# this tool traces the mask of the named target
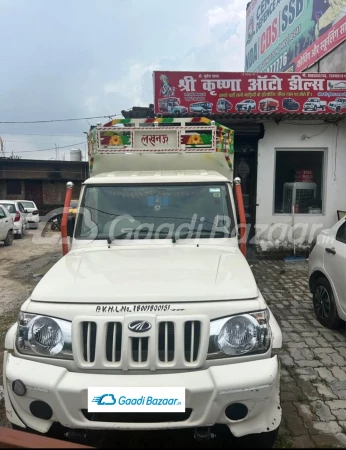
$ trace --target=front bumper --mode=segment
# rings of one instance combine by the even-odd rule
[[[43,433],[49,430],[54,421],[69,428],[127,430],[131,429],[136,430],[184,428],[211,426],[218,424],[226,424],[234,436],[238,437],[275,430],[281,423],[279,362],[277,356],[268,359],[229,365],[214,366],[206,370],[179,373],[138,375],[132,373],[110,374],[71,373],[64,368],[21,359],[5,351],[4,360],[4,388],[6,412],[9,421],[20,426],[26,426]],[[185,420],[177,422],[167,421],[156,423],[111,422],[91,421],[84,416],[82,410],[87,410],[88,387],[128,387],[135,386],[158,387],[186,387],[186,408],[192,408],[190,416]],[[49,404],[53,411],[53,417],[49,420],[38,419],[30,413],[30,404],[35,400],[40,400]],[[232,403],[242,403],[248,407],[248,415],[240,421],[230,421],[225,414],[226,407]],[[12,382],[19,379],[25,384],[27,391],[21,398],[12,391]]]

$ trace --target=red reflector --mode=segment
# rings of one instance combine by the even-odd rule
[[[20,217],[21,217],[19,212],[16,212],[16,213],[15,217],[14,222],[16,222],[20,221]]]
[[[37,215],[38,213],[37,209],[36,211],[35,209],[32,213],[33,215]]]

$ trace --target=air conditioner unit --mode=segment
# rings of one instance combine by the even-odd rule
[[[300,182],[289,182],[284,184],[283,207],[283,213],[292,213],[292,206],[295,206],[295,213],[304,212],[309,213],[308,209],[310,205],[316,197],[317,186],[316,183]]]

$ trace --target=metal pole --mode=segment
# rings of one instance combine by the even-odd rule
[[[65,200],[62,218],[61,226],[62,246],[62,251],[64,257],[68,252],[69,251],[68,247],[67,226],[69,210],[72,197],[72,191],[74,186],[73,182],[68,182],[66,186],[66,191]]]
[[[244,256],[245,258],[246,256],[246,220],[245,211],[242,192],[241,183],[241,179],[239,178],[235,178],[234,180],[235,186],[236,196],[240,222],[240,249]]]

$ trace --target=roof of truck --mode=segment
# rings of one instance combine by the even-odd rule
[[[224,182],[229,180],[226,177],[215,171],[199,170],[174,170],[168,171],[116,171],[98,174],[86,180],[83,184],[93,184],[136,183],[154,183],[185,182],[189,183],[200,182]]]

